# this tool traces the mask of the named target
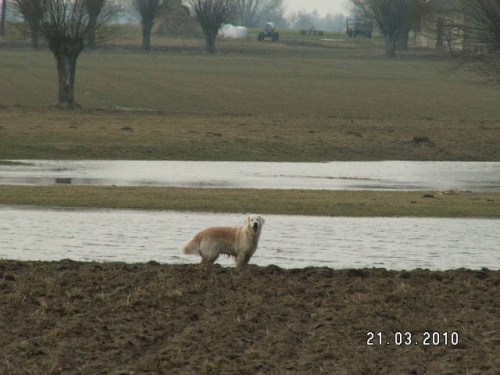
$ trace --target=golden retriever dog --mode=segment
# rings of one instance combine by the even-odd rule
[[[191,241],[186,244],[183,249],[184,254],[200,255],[202,259],[201,264],[213,264],[219,256],[221,254],[235,257],[238,267],[242,267],[248,264],[249,260],[256,251],[264,220],[261,216],[255,215],[249,215],[242,226],[234,227],[210,227],[196,234]]]

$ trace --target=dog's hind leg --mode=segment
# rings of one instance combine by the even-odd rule
[[[239,254],[236,259],[237,261],[237,265],[238,267],[242,267],[246,266],[249,262],[251,255],[252,254]]]
[[[210,256],[210,257],[202,255],[202,259],[201,264],[208,265],[214,264],[218,257],[218,255],[214,256]]]
[[[220,250],[218,246],[213,246],[207,245],[202,242],[200,245],[200,248],[199,253],[202,258],[202,259],[201,263],[204,264],[208,265],[212,264],[216,261],[219,256],[220,252]]]

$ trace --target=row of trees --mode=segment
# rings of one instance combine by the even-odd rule
[[[283,20],[283,15],[284,11],[283,0],[236,0],[236,7],[233,19],[235,24],[250,27],[263,27],[261,26],[271,18],[274,22]]]
[[[33,48],[38,48],[40,36],[46,37],[48,17],[61,17],[68,20],[79,20],[74,26],[76,34],[80,29],[82,23],[88,23],[85,28],[84,32],[87,39],[86,44],[90,49],[96,49],[96,33],[99,28],[100,24],[109,22],[120,8],[117,4],[110,3],[105,0],[86,0],[73,3],[65,1],[25,0],[12,0],[11,4],[16,12],[22,16],[24,22],[20,27],[27,33],[29,33]]]
[[[142,47],[145,51],[150,50],[151,32],[156,21],[162,16],[168,15],[181,7],[183,0],[85,0],[84,3],[88,11],[89,20],[91,24],[90,30],[93,39],[89,40],[89,47],[94,49],[96,44],[93,23],[97,22],[100,12],[108,8],[117,19],[124,13],[131,14],[134,19],[138,19],[142,26]],[[216,18],[224,17],[224,22],[231,22],[249,27],[260,27],[270,19],[283,21],[283,0],[241,0],[217,1],[205,0],[201,1],[185,0],[186,5],[192,10],[201,21],[200,16],[208,12]],[[11,4],[16,14],[20,15],[24,21],[32,41],[33,47],[38,48],[40,13],[44,0],[1,0],[2,4],[1,18],[5,18],[7,3]],[[0,22],[0,35],[4,35],[4,28],[5,22]],[[202,30],[207,30],[202,24]],[[70,5],[71,0],[65,1]]]
[[[96,32],[109,22],[117,10],[115,5],[108,0],[13,0],[15,8],[23,15],[35,42],[39,35],[44,38],[56,61],[59,84],[59,103],[71,107],[75,105],[74,90],[77,58],[85,47],[95,47]],[[444,1],[454,1],[461,6],[464,32],[470,35],[477,45],[481,46],[479,54],[475,54],[475,60],[484,72],[500,83],[500,0],[351,0],[357,13],[375,19],[385,39],[387,56],[394,57],[397,46],[403,46],[408,37],[409,29],[416,29],[438,4]],[[221,25],[234,17],[242,0],[186,0],[196,16],[205,35],[206,47],[207,51],[212,53],[215,49],[215,39]],[[143,47],[148,50],[150,32],[155,19],[155,13],[169,0],[133,0],[143,27]]]
[[[323,16],[317,11],[306,12],[302,11],[292,13],[285,17],[283,0],[233,0],[234,4],[229,21],[234,24],[249,27],[261,27],[270,19],[279,29],[307,29],[313,26],[317,29],[339,31],[345,27],[345,16],[341,13],[336,14],[330,13]],[[158,21],[168,20],[172,16],[175,21],[179,17],[182,0],[129,0],[125,1],[109,0],[89,0],[87,3],[89,7],[89,14],[98,15],[104,6],[112,6],[116,20],[126,20],[130,22],[140,21],[143,27],[142,32],[143,36],[142,45],[143,50],[149,50],[153,27]],[[35,48],[38,46],[37,15],[30,11],[32,0],[10,0],[14,5],[14,9],[21,10],[21,17],[31,25],[27,32],[31,34],[31,39]],[[88,46],[95,49],[96,44],[95,40]],[[4,8],[9,0],[4,1],[0,0]],[[5,18],[5,8],[0,14]],[[4,23],[0,22],[0,35],[2,35],[1,28]]]
[[[387,57],[396,57],[396,49],[407,49],[408,37],[411,30],[419,30],[422,21],[430,12],[432,0],[351,0],[354,7],[354,12],[368,18],[373,19],[376,23],[385,40]]]
[[[323,16],[315,9],[314,11],[310,12],[301,11],[295,12],[289,15],[286,20],[288,24],[286,26],[289,28],[297,30],[308,29],[314,26],[317,30],[343,31],[346,25],[345,15],[341,13],[333,14],[334,13],[329,13]]]
[[[85,47],[95,48],[97,31],[109,22],[118,10],[116,5],[108,0],[13,0],[13,5],[18,12],[23,15],[27,27],[31,35],[33,45],[37,48],[39,36],[44,38],[55,59],[58,73],[59,91],[58,98],[60,104],[71,108],[76,105],[74,93],[77,59]],[[236,8],[233,0],[187,0],[195,13],[205,34],[208,52],[215,52],[215,37],[221,25],[232,15]],[[143,28],[143,47],[149,50],[149,38],[156,13],[163,4],[163,0],[133,0],[136,9],[140,17]]]
[[[446,41],[450,52],[453,52],[451,45],[453,40],[460,40],[461,44],[458,55],[461,67],[471,68],[488,77],[496,83],[500,85],[500,0],[351,0],[354,12],[358,14],[375,20],[385,39],[387,57],[395,57],[397,49],[406,49],[410,30],[420,30],[424,22],[435,24],[436,42],[436,48],[442,48]]]
[[[452,39],[461,40],[462,44],[461,52],[463,56],[472,45],[476,59],[480,57],[484,59],[496,60],[500,51],[500,0],[351,0],[353,13],[363,17],[373,19],[376,23],[385,40],[387,57],[395,57],[397,50],[406,50],[408,46],[408,37],[411,31],[420,31],[425,24],[428,30],[435,30],[436,47],[441,48],[446,41],[450,50]],[[435,25],[434,29],[428,25]]]

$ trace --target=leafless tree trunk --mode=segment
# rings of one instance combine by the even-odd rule
[[[0,21],[0,36],[5,36],[6,34],[5,29],[5,25],[7,6],[7,0],[1,0],[2,2],[1,12]]]
[[[164,1],[162,0],[133,0],[133,5],[137,15],[141,18],[142,32],[142,49],[146,51],[150,51],[151,39],[151,34],[152,30],[155,20],[159,13]]]
[[[81,42],[76,42],[72,44],[67,43],[62,50],[57,51],[54,55],[57,67],[59,88],[58,99],[60,104],[66,105],[72,109],[75,105],[75,98],[74,93],[75,83],[76,65],[78,57],[83,47]]]
[[[443,17],[438,17],[436,21],[436,49],[442,49],[444,46],[444,21]]]
[[[76,63],[79,56],[85,45],[85,40],[88,34],[89,21],[84,0],[76,0],[73,4],[69,4],[62,0],[46,0],[46,9],[42,14],[41,30],[55,58],[58,72],[59,92],[58,98],[60,104],[73,108],[75,105],[74,90],[76,69]]]
[[[205,37],[205,45],[207,53],[214,53],[217,34],[222,24],[229,22],[234,15],[236,10],[236,4],[235,0],[188,0],[188,3],[195,13],[199,21]]]
[[[409,36],[411,29],[409,29],[407,28],[401,32],[397,45],[397,49],[401,51],[406,51],[408,50],[408,46]]]
[[[85,0],[86,9],[89,17],[89,26],[88,43],[88,47],[94,50],[97,48],[96,37],[96,28],[99,16],[105,4],[106,0]]]

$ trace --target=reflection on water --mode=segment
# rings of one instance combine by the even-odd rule
[[[444,190],[451,189],[477,191],[500,191],[500,162],[422,162],[400,161],[365,162],[295,163],[260,162],[216,162],[156,161],[52,161],[30,160],[27,165],[0,165],[0,184],[20,184],[43,185],[64,184],[87,185],[129,185],[134,186],[149,185],[156,186],[262,188],[291,189],[323,189],[330,190],[345,189],[356,190],[363,189],[378,190]]]
[[[286,268],[297,268],[309,266],[325,266],[336,268],[384,267],[390,269],[412,269],[416,268],[445,269],[464,267],[475,269],[481,268],[500,269],[500,254],[497,247],[500,243],[499,220],[491,219],[392,218],[357,218],[266,215],[260,245],[251,262],[263,266],[273,264]],[[241,225],[245,215],[227,214],[165,212],[152,212],[125,210],[73,210],[25,209],[0,206],[0,258],[27,260],[57,260],[68,258],[79,260],[142,262],[153,260],[164,263],[192,263],[200,261],[197,257],[183,255],[180,249],[195,233],[204,228],[217,225]],[[220,263],[231,266],[232,260],[221,259]]]

